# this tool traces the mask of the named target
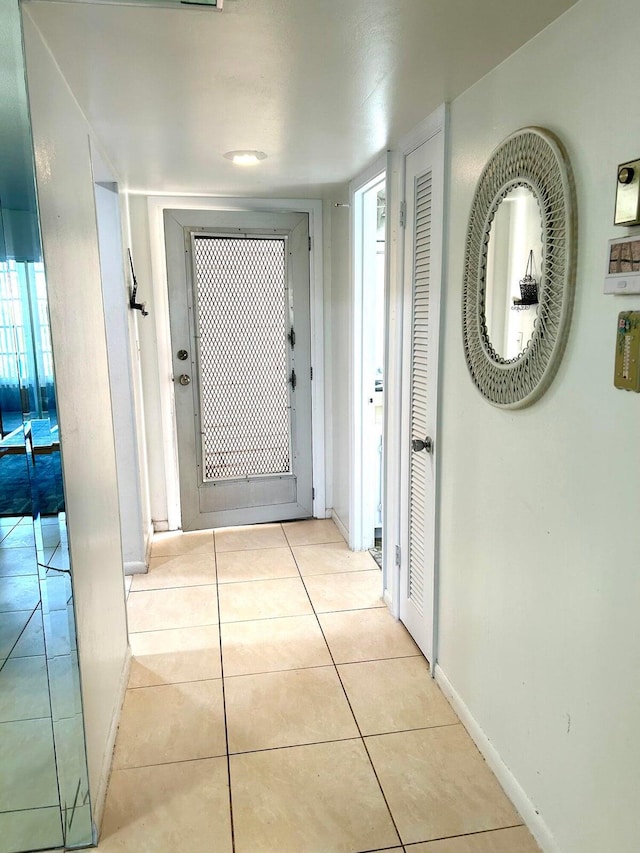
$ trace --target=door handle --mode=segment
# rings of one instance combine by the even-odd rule
[[[185,386],[189,385],[191,380],[189,375],[185,374],[183,374],[179,376],[179,380],[178,380],[181,385]]]
[[[418,439],[412,439],[412,448],[414,452],[419,452],[423,450],[430,454],[433,452],[433,441],[431,437],[427,436],[424,440]]]

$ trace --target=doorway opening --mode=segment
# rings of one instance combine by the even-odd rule
[[[387,203],[386,170],[377,168],[352,189],[353,287],[353,333],[353,459],[351,546],[354,550],[368,550],[382,569],[384,468],[384,374],[386,337],[385,294],[387,259],[386,245]]]
[[[125,274],[119,189],[116,182],[109,180],[94,180],[94,192],[108,361],[121,524],[121,542],[125,575],[145,573],[147,568],[143,507],[143,495],[140,476],[140,458],[135,401],[133,351],[136,344],[132,340],[133,331],[130,324],[135,322],[129,315],[128,293]],[[95,178],[112,177],[99,155],[94,149],[92,156]]]

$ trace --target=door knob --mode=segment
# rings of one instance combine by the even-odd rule
[[[425,449],[427,453],[433,453],[433,441],[431,437],[427,436],[424,440],[418,439],[412,439],[412,448],[414,452],[419,452]]]
[[[190,376],[186,374],[182,374],[179,378],[179,383],[184,386],[186,386],[190,384]]]

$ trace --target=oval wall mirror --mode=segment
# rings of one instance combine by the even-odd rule
[[[556,371],[566,340],[574,289],[575,211],[573,186],[566,157],[558,141],[549,133],[537,128],[524,128],[511,135],[494,151],[481,175],[473,201],[467,234],[463,299],[463,333],[465,356],[472,380],[482,395],[494,405],[507,408],[528,406],[546,390]]]

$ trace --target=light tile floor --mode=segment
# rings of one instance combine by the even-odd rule
[[[535,853],[537,846],[430,675],[427,664],[403,626],[392,618],[381,600],[381,574],[369,554],[352,554],[332,521],[309,521],[156,536],[149,575],[132,578],[128,602],[133,663],[115,752],[99,851],[148,853],[360,853],[383,850],[410,853]]]

